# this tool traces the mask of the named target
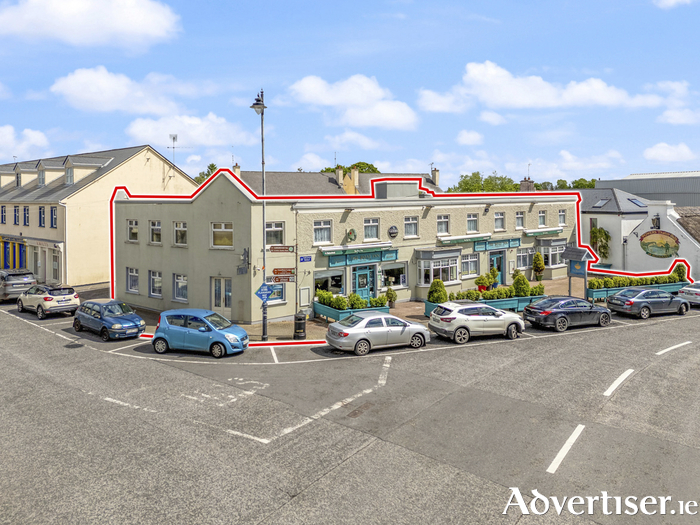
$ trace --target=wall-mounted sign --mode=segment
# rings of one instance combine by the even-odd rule
[[[311,262],[312,258],[311,256],[300,256],[299,258],[299,262]]]
[[[294,252],[294,246],[274,245],[270,247],[270,252],[276,253],[285,252]]]
[[[660,230],[650,230],[639,237],[641,248],[650,256],[660,258],[678,257],[679,242],[678,238],[673,234]]]
[[[355,229],[349,229],[347,233],[347,239],[351,242],[355,241],[357,238],[357,233]]]
[[[374,252],[366,253],[356,253],[344,255],[333,255],[329,256],[328,265],[330,268],[336,267],[361,264],[384,261],[393,261],[398,259],[398,250],[389,250],[381,251],[375,250]]]
[[[273,277],[273,282],[276,283],[288,283],[295,282],[295,276],[293,275],[289,275],[287,276],[277,276]]]
[[[515,248],[520,246],[520,238],[515,238],[513,239],[499,240],[483,242],[474,242],[474,251],[482,251],[503,249],[510,248]]]
[[[398,227],[396,226],[391,226],[388,230],[388,234],[391,239],[396,238],[399,232]]]
[[[295,273],[295,268],[277,268],[273,269],[273,275],[294,275]]]

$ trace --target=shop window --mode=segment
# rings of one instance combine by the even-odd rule
[[[535,248],[519,248],[517,251],[516,261],[516,265],[518,269],[524,269],[532,267],[532,263],[535,251]]]
[[[467,217],[467,233],[474,233],[478,232],[478,214],[468,214]]]
[[[284,222],[266,222],[266,245],[284,245]]]
[[[331,220],[319,220],[314,222],[314,244],[327,243],[332,243],[331,228]]]
[[[557,247],[540,247],[539,250],[543,255],[544,263],[546,267],[551,267],[560,265],[564,264],[563,260],[560,255],[565,251],[565,246],[559,246]]]
[[[138,242],[138,220],[127,220],[127,240],[130,242]]]
[[[515,213],[516,221],[516,229],[523,229],[524,227],[524,213],[523,211],[519,211]]]
[[[364,240],[379,240],[379,218],[364,218]]]
[[[182,301],[186,302],[188,300],[187,277],[186,275],[178,274],[173,274],[173,299],[177,301]]]
[[[174,244],[177,246],[187,246],[188,241],[187,238],[187,222],[177,221],[173,223],[174,225]]]
[[[138,293],[139,285],[139,280],[138,269],[134,268],[127,268],[127,283],[126,290],[127,292]]]
[[[161,298],[162,296],[162,271],[149,271],[149,296]]]
[[[384,287],[393,287],[408,286],[408,280],[406,263],[392,263],[390,264],[383,264],[380,270],[381,286]]]
[[[320,290],[329,291],[335,294],[345,294],[345,288],[344,284],[345,278],[345,270],[331,270],[329,271],[314,272],[314,290]]]
[[[494,219],[495,221],[494,226],[495,230],[505,230],[505,212],[495,212],[494,215]]]
[[[437,215],[437,235],[444,235],[449,234],[449,215]]]
[[[422,285],[430,285],[434,279],[439,279],[445,282],[452,282],[457,281],[458,258],[450,258],[434,260],[418,260],[419,283]]]
[[[213,248],[233,248],[233,223],[229,222],[219,222],[217,223],[212,223],[212,235],[211,244]]]
[[[151,220],[149,223],[149,242],[152,244],[161,244],[162,242],[161,221]]]
[[[462,256],[462,278],[468,277],[472,277],[478,276],[479,272],[479,254],[466,254]]]
[[[404,237],[414,237],[418,236],[418,219],[417,215],[412,217],[405,217],[404,221],[405,225],[405,232]]]

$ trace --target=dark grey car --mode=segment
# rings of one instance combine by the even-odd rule
[[[689,302],[685,299],[662,290],[636,287],[630,287],[622,290],[607,298],[607,305],[610,310],[620,313],[638,316],[643,319],[649,318],[651,314],[670,313],[677,313],[684,316],[690,308]]]

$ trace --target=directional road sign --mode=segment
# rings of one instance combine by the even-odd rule
[[[273,269],[273,275],[294,275],[295,273],[295,269],[293,268],[275,268],[277,269]]]
[[[266,302],[269,297],[273,292],[272,288],[268,285],[266,284],[262,284],[255,294],[258,298],[264,302]]]
[[[294,246],[274,245],[270,247],[270,252],[283,252],[290,253],[294,252]]]
[[[295,282],[295,276],[291,275],[292,276],[277,276],[273,277],[273,282],[276,283],[288,283]]]

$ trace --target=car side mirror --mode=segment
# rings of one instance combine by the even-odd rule
[[[207,328],[203,326],[198,329],[199,332],[207,332]]]
[[[496,316],[499,317],[503,316],[505,314],[502,312],[496,312]]]

